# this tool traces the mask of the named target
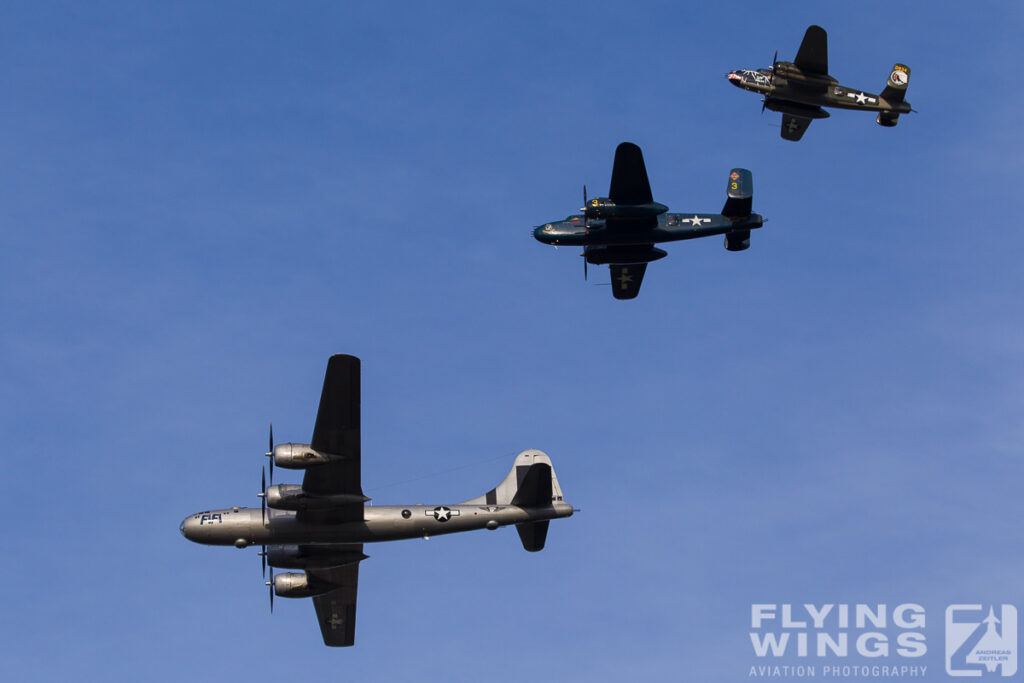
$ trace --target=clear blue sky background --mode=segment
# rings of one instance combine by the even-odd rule
[[[441,3],[307,3],[12,3],[0,10],[0,355],[6,557],[0,671],[4,679],[307,680],[740,680],[755,662],[748,637],[751,602],[919,602],[928,608],[929,680],[942,680],[942,610],[952,602],[1024,603],[1022,412],[1021,175],[1020,6],[1016,3]],[[327,357],[338,351],[363,358],[363,485],[377,503],[454,502],[478,495],[503,478],[517,451],[534,446],[551,454],[568,500],[583,512],[552,525],[545,551],[527,555],[512,529],[372,546],[361,570],[357,646],[346,651],[323,648],[310,602],[279,600],[271,618],[255,551],[190,545],[177,534],[182,517],[205,508],[255,504],[269,420],[281,441],[309,439]],[[637,301],[613,301],[601,267],[585,283],[576,250],[547,248],[531,239],[530,227],[577,210],[584,181],[592,194],[606,193],[614,147],[624,139],[642,146],[656,199],[679,211],[719,211],[731,166],[753,170],[756,209],[769,219],[745,253],[727,253],[718,238],[669,245],[670,257],[651,266]],[[913,67],[908,98],[920,112],[885,130],[868,115],[837,111],[795,144],[778,138],[779,117],[724,80],[726,71],[792,57],[811,22],[829,30],[831,72],[844,83],[878,92],[895,60]]]

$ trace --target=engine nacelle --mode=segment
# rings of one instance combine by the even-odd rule
[[[657,202],[653,202],[646,204],[626,204],[620,205],[608,198],[599,197],[589,200],[583,210],[586,216],[591,219],[620,218],[643,218],[659,215],[668,211],[668,207]]]
[[[266,505],[274,509],[295,511],[306,510],[319,510],[335,508],[345,505],[361,504],[371,499],[365,496],[350,494],[338,494],[330,495],[312,494],[304,490],[301,485],[274,485],[266,488]]]
[[[582,210],[587,217],[593,219],[598,219],[606,217],[610,211],[614,210],[615,204],[610,199],[602,197],[597,197],[589,200]]]
[[[352,546],[341,544],[309,544],[305,545],[282,545],[268,546],[267,555],[268,564],[274,567],[293,569],[322,568],[341,566],[359,562],[369,557],[359,550],[354,550]]]
[[[667,252],[658,248],[644,245],[638,246],[627,245],[619,246],[605,246],[586,246],[583,251],[588,262],[595,265],[614,264],[631,264],[648,263],[667,256]]]
[[[305,572],[290,572],[277,574],[273,578],[274,593],[279,597],[292,598],[302,598],[315,596],[332,590],[335,586],[319,581],[311,583],[308,576]]]
[[[735,231],[725,234],[724,244],[726,249],[730,251],[741,251],[750,247],[750,230],[743,230],[741,231]]]
[[[341,456],[322,453],[312,448],[309,444],[292,443],[276,444],[273,450],[274,465],[288,469],[304,469],[341,459]]]
[[[766,98],[764,102],[764,107],[770,110],[805,118],[817,119],[830,118],[830,113],[820,107],[816,106],[781,100]]]

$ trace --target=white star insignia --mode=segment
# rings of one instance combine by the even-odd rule
[[[855,100],[857,104],[874,103],[878,100],[862,92],[855,93],[851,92],[847,92],[847,96]]]
[[[681,219],[681,222],[690,222],[692,225],[692,227],[699,228],[702,223],[706,222],[710,223],[712,221],[707,218],[702,218],[695,215],[691,218]]]

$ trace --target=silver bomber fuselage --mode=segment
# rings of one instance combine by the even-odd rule
[[[363,521],[328,524],[312,524],[299,521],[296,512],[267,509],[265,519],[260,509],[238,507],[197,513],[186,518],[180,525],[181,534],[190,541],[208,545],[273,545],[303,543],[370,543],[432,536],[486,528],[493,529],[529,521],[539,521],[572,516],[573,506],[561,501],[554,501],[550,506],[523,508],[512,505],[457,505],[365,506]]]

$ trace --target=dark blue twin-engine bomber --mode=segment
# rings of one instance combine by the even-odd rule
[[[752,213],[752,176],[749,170],[733,168],[728,177],[726,204],[720,213],[668,213],[669,207],[654,201],[641,150],[633,143],[623,142],[616,149],[609,196],[587,200],[585,185],[583,213],[536,227],[533,234],[538,241],[557,246],[583,246],[584,272],[586,278],[587,264],[610,265],[612,292],[616,299],[632,299],[638,295],[647,264],[666,256],[667,252],[654,246],[658,243],[692,239],[715,235],[725,235],[725,248],[730,251],[741,251],[750,247],[750,231],[763,226],[762,216]]]

